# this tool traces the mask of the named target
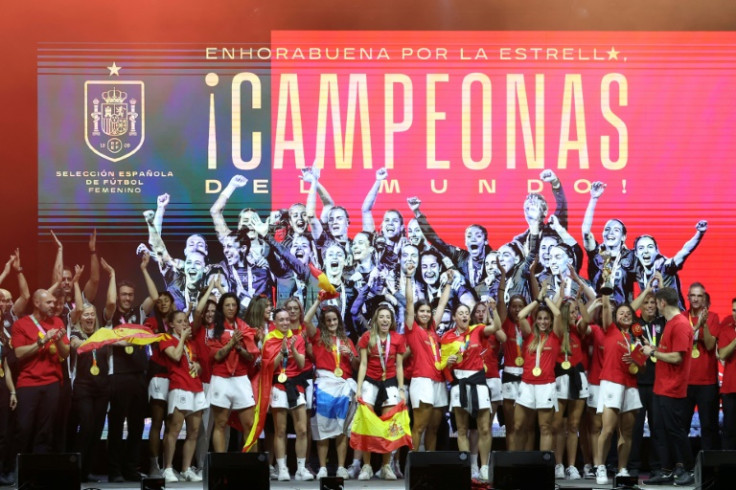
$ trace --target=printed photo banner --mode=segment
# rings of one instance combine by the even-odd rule
[[[697,221],[708,220],[708,232],[680,274],[684,284],[697,280],[705,283],[718,311],[725,311],[736,284],[732,277],[722,274],[724,252],[735,237],[731,158],[736,152],[734,103],[736,34],[715,32],[571,32],[273,31],[270,42],[188,44],[45,43],[38,45],[39,197],[39,232],[45,235],[50,227],[69,240],[82,239],[95,224],[102,240],[119,243],[134,261],[135,244],[148,240],[142,211],[155,208],[158,195],[171,195],[162,227],[165,240],[180,246],[187,234],[202,233],[215,243],[209,208],[234,175],[244,175],[249,182],[231,195],[225,216],[233,227],[239,210],[250,206],[262,214],[306,200],[306,187],[299,178],[302,167],[321,167],[321,183],[350,214],[351,236],[362,228],[361,206],[381,167],[388,170],[372,212],[378,227],[385,209],[398,208],[407,223],[412,216],[405,199],[416,195],[436,231],[449,242],[463,247],[465,226],[478,222],[488,228],[490,245],[497,248],[525,229],[523,202],[528,192],[542,192],[554,211],[550,186],[539,178],[542,170],[552,170],[562,182],[569,204],[569,232],[582,244],[581,225],[594,180],[608,184],[596,208],[592,230],[600,243],[604,222],[616,217],[627,225],[629,248],[638,234],[653,234],[663,255],[673,257],[693,235]]]

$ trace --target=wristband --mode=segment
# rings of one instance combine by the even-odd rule
[[[17,271],[16,269],[16,274],[19,274],[23,272],[23,268],[22,267],[18,267]]]
[[[44,343],[41,338],[37,339],[36,343],[39,348],[41,348],[44,344]]]
[[[16,396],[16,392],[10,392],[10,396]]]

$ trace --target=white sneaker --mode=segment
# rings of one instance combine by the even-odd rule
[[[364,464],[361,469],[358,478],[358,480],[370,480],[373,476],[373,472],[372,468],[370,464]]]
[[[153,456],[150,460],[150,466],[148,476],[151,477],[161,477],[164,475],[163,474],[158,462],[158,459],[154,457]]]
[[[400,465],[400,461],[397,454],[395,459],[394,459],[392,463],[391,468],[397,478],[403,479],[404,477],[403,473],[401,470]]]
[[[579,472],[575,466],[570,466],[565,470],[566,478],[566,479],[571,480],[577,480],[581,479],[581,476]]]
[[[471,478],[474,479],[479,479],[480,475],[479,470],[479,468],[477,464],[471,464]]]
[[[483,481],[488,481],[489,479],[489,467],[488,465],[484,465],[480,467],[479,474],[479,479]]]
[[[328,476],[328,473],[326,467],[320,467],[320,468],[316,476],[317,480],[318,479],[324,478]]]
[[[348,471],[345,467],[341,466],[337,468],[336,476],[344,479],[345,480],[351,479],[351,476]]]
[[[621,468],[615,476],[618,477],[629,477],[630,475],[627,469],[628,468]]]
[[[385,480],[397,480],[397,478],[396,474],[392,470],[390,465],[386,464],[381,468],[380,473],[380,477]]]
[[[172,468],[167,468],[163,470],[163,476],[165,480],[166,483],[172,483],[179,482],[179,479]]]
[[[361,472],[361,467],[358,465],[350,465],[347,471],[350,478],[351,479],[358,479]]]
[[[278,475],[277,477],[278,481],[290,481],[291,479],[288,469],[289,468],[283,467],[284,468],[279,467],[278,470]]]
[[[277,480],[279,475],[279,473],[277,468],[275,465],[271,465],[270,468],[270,479],[273,480]]]
[[[609,479],[607,475],[607,471],[605,465],[599,465],[596,470],[596,483],[599,485],[605,485],[609,483]]]
[[[590,464],[585,464],[584,466],[583,473],[583,477],[586,479],[593,479],[595,478],[595,474],[593,471],[593,466]]]
[[[185,471],[181,473],[181,475],[186,481],[195,482],[201,482],[203,481],[202,477],[197,474],[193,469],[191,466],[190,467],[185,470]]]
[[[315,479],[314,475],[305,467],[301,467],[303,468],[298,468],[295,474],[295,480],[300,481],[310,481]],[[325,469],[325,477],[326,475],[326,467]]]
[[[556,464],[555,467],[555,479],[564,479],[565,477],[565,469],[563,464]]]

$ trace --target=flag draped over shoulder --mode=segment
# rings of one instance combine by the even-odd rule
[[[379,453],[387,453],[395,450],[403,446],[413,449],[409,416],[405,402],[401,401],[384,415],[380,416],[376,415],[371,408],[359,399],[358,407],[353,420],[352,431],[350,438],[350,446],[354,449]]]
[[[342,435],[352,395],[357,389],[356,383],[352,378],[347,380],[331,375],[318,377],[315,383],[315,414],[311,421],[314,440],[323,440]]]
[[[269,332],[264,339],[262,349],[261,368],[259,372],[252,380],[252,384],[255,388],[256,401],[253,425],[249,434],[246,435],[243,452],[249,452],[256,443],[264,427],[269,404],[270,400],[274,370],[274,361],[281,349],[284,336],[288,338],[292,338],[292,331],[290,330],[285,334],[276,329]]]
[[[149,328],[142,325],[125,324],[127,325],[114,328],[100,328],[78,347],[77,353],[80,354],[94,350],[106,345],[114,344],[123,341],[133,345],[146,345],[157,342],[170,338],[170,335],[162,333],[160,334],[154,334]]]

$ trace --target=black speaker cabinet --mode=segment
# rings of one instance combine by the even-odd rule
[[[554,471],[555,461],[554,454],[549,451],[521,451],[517,452],[495,451],[492,453],[493,475],[493,488],[501,490],[532,489],[553,489],[555,484]]]
[[[721,451],[711,450],[702,450],[697,454],[695,469],[695,487],[712,490],[734,489],[734,475],[736,475],[736,451],[732,450],[725,450]]]
[[[165,479],[162,477],[147,477],[141,479],[140,486],[140,490],[161,490],[165,489]]]
[[[436,452],[412,452],[408,453],[405,471],[405,490],[471,490],[471,475],[469,454],[465,452],[449,451],[438,451]]]
[[[322,477],[319,481],[319,490],[344,490],[344,478],[340,477]]]
[[[81,456],[77,453],[61,453],[39,454],[24,453],[17,456],[17,487],[24,490],[79,490],[81,483]]]
[[[266,451],[261,453],[208,453],[203,476],[205,490],[224,490],[261,489],[266,490],[270,488],[269,462],[269,455]]]

